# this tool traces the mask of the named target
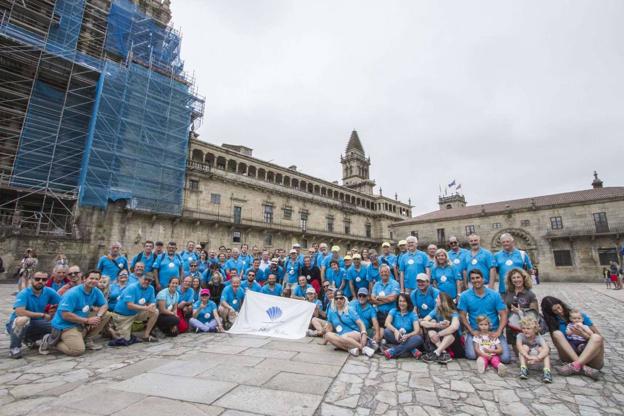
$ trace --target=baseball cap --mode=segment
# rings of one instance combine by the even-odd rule
[[[390,247],[390,243],[388,242],[384,242],[382,245],[382,247]]]
[[[348,255],[347,255],[342,259],[347,260],[352,260],[352,257]]]
[[[425,273],[419,273],[416,278],[417,282],[419,280],[425,281],[429,281],[430,280],[429,276]]]
[[[361,255],[357,253],[353,255],[352,258],[353,259],[361,259]]]
[[[400,240],[398,244],[399,246],[402,245],[406,245],[407,243],[407,241],[405,240]]]
[[[291,254],[295,253],[296,255],[297,251],[295,249],[292,249],[288,252]]]
[[[335,293],[335,298],[343,297],[344,299],[344,294],[342,290],[336,290]]]
[[[312,287],[308,287],[310,288],[307,288],[305,293],[308,294],[313,293],[311,294],[316,294],[316,292],[314,288]]]
[[[207,295],[208,295],[209,297],[210,293],[209,289],[202,289],[200,292],[200,296]]]
[[[369,293],[367,288],[363,287],[359,289],[357,293],[358,297],[360,295],[364,295],[368,296]]]
[[[296,244],[293,244],[293,248],[299,248],[302,246],[298,243],[294,243]]]
[[[331,251],[334,252],[338,252],[340,251],[340,247],[336,245],[335,245],[331,247]]]
[[[279,262],[278,258],[272,258],[271,261],[271,263],[277,263]]]

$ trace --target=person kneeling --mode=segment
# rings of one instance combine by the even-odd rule
[[[207,288],[200,291],[200,299],[193,306],[192,316],[189,321],[190,327],[197,332],[225,332],[219,316],[216,304],[210,299],[210,292]]]
[[[146,273],[139,278],[139,282],[131,284],[123,291],[118,300],[113,315],[113,324],[117,338],[108,345],[115,346],[122,346],[137,342],[132,336],[132,326],[135,321],[147,321],[142,339],[143,342],[156,342],[158,339],[150,334],[157,321],[159,314],[156,304],[155,291],[151,284],[153,279],[152,273]]]

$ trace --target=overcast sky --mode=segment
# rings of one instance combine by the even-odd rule
[[[342,178],[339,157],[344,150],[352,129],[356,129],[372,162],[371,176],[388,196],[397,193],[404,202],[411,196],[415,214],[436,210],[439,185],[458,180],[470,205],[589,188],[595,168],[607,187],[624,184],[624,1],[581,0],[567,1],[349,1],[173,0],[173,23],[183,31],[182,53],[188,71],[195,71],[200,93],[206,97],[206,110],[200,134],[208,142],[241,144],[253,148],[255,157],[285,166],[296,164],[300,171],[332,181]]]

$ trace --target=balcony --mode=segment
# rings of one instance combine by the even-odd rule
[[[567,227],[557,230],[548,230],[543,237],[548,240],[563,239],[571,239],[588,238],[593,239],[599,237],[605,237],[614,236],[617,238],[624,235],[624,226],[618,226],[620,225],[612,226],[613,225],[606,227],[601,227],[598,232],[595,226],[587,227]]]

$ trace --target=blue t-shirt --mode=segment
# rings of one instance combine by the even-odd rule
[[[287,277],[288,283],[292,284],[296,283],[302,266],[298,259],[292,260],[291,258],[287,258],[284,263],[284,267],[285,273]]]
[[[375,267],[372,264],[368,266],[367,271],[367,279],[370,283],[371,282],[375,283],[381,280],[379,269],[379,266]],[[390,277],[392,280],[392,273]]]
[[[188,304],[192,304],[194,301],[195,291],[191,288],[190,287],[184,291],[182,291],[181,287],[178,287],[177,289],[179,296],[179,302],[185,302]]]
[[[242,260],[239,255],[239,259],[234,259],[233,257],[226,261],[225,266],[225,268],[228,272],[232,269],[236,269],[239,276],[241,276],[243,272],[246,267],[246,262]]]
[[[436,308],[428,315],[431,319],[436,321],[438,323],[443,322],[445,319],[442,315],[438,313],[437,308]],[[449,321],[451,321],[455,318],[459,319],[459,313],[457,312],[453,312]],[[458,335],[461,335],[461,326],[460,324],[458,331]]]
[[[51,323],[53,328],[61,331],[80,326],[78,324],[67,321],[62,317],[62,312],[71,312],[83,318],[87,318],[93,306],[101,307],[107,303],[103,294],[99,288],[95,287],[88,293],[86,292],[83,284],[72,288],[65,293],[60,302],[56,313]]]
[[[335,288],[339,289],[343,281],[346,281],[346,271],[342,268],[340,268],[335,271],[331,268],[328,268],[325,272],[325,277],[329,282],[335,286]]]
[[[413,304],[417,311],[418,317],[422,319],[428,315],[431,311],[435,309],[436,303],[436,299],[438,296],[440,291],[434,287],[430,285],[423,294],[418,288],[412,291],[410,295],[411,300]]]
[[[138,261],[143,262],[145,266],[145,272],[151,272],[153,269],[153,265],[155,261],[157,256],[153,252],[148,255],[146,255],[143,251],[134,256],[131,262],[131,268],[133,271]]]
[[[478,296],[472,288],[461,293],[457,310],[467,313],[470,326],[473,330],[478,330],[478,325],[476,319],[479,315],[484,315],[488,317],[491,323],[491,330],[497,330],[499,325],[499,317],[498,313],[506,309],[506,305],[498,292],[484,286],[484,292],[483,296]]]
[[[383,255],[383,254],[378,257],[379,261],[379,264],[385,264],[389,266],[390,268],[391,274],[393,277],[394,273],[394,267],[396,266],[397,262],[397,256],[393,254]]]
[[[265,281],[266,281],[267,276],[266,276],[264,271],[260,269],[247,268],[244,273],[243,276],[246,280],[247,274],[250,270],[251,271],[255,273],[255,281],[261,283]]]
[[[125,286],[123,287],[122,287],[116,282],[110,285],[108,300],[109,310],[114,311],[115,309],[116,304],[122,292],[129,286],[128,282],[129,282],[129,279]]]
[[[367,330],[368,329],[372,328],[373,324],[373,319],[376,319],[376,311],[372,305],[368,303],[363,307],[356,298],[355,300],[351,301],[349,305],[350,308],[356,311],[360,319],[364,324]]]
[[[499,293],[505,293],[506,289],[506,277],[508,272],[513,269],[522,269],[525,267],[529,270],[533,268],[531,261],[527,253],[514,248],[510,253],[504,250],[498,251],[494,256],[496,266],[499,277]]]
[[[281,296],[283,291],[282,285],[278,283],[276,283],[274,288],[272,290],[268,284],[265,284],[262,288],[261,293],[262,293],[275,296]]]
[[[158,275],[159,281],[161,288],[166,288],[172,278],[181,278],[180,273],[180,266],[183,266],[183,260],[178,254],[174,254],[171,258],[167,253],[163,253],[155,262],[153,268],[154,270],[158,270]]]
[[[194,312],[200,309],[199,313],[196,319],[203,323],[206,323],[214,319],[214,312],[217,308],[216,304],[210,299],[207,304],[203,308],[200,301],[195,302],[193,306],[193,310]]]
[[[374,284],[372,291],[373,296],[387,296],[395,294],[397,295],[400,294],[400,287],[399,283],[391,277],[385,285],[381,280]],[[396,307],[396,301],[376,306],[377,310],[382,312],[387,313],[392,309]]]
[[[103,256],[100,258],[96,268],[104,275],[109,276],[111,282],[115,281],[118,275],[121,270],[128,270],[128,262],[126,258],[120,255],[113,259],[108,256]]]
[[[436,265],[434,265],[431,271],[431,281],[436,283],[438,290],[447,294],[454,300],[457,296],[457,281],[462,281],[463,279],[455,267],[451,265],[447,265],[443,267]]]
[[[264,274],[267,280],[270,274],[274,274],[277,278],[277,282],[282,282],[284,275],[284,270],[281,266],[277,266],[274,270],[269,266],[264,270]]]
[[[456,252],[452,249],[447,252],[449,259],[460,275],[463,279],[463,272],[466,266],[465,258],[470,251],[464,248],[458,248],[460,249]]]
[[[569,322],[567,322],[563,319],[557,316],[558,321],[559,325],[559,329],[565,336],[566,332],[566,329]],[[581,314],[583,319],[582,323],[587,326],[590,327],[594,325],[593,321],[592,321],[588,315],[581,311]]]
[[[190,262],[193,261],[199,261],[199,257],[194,251],[190,251],[184,250],[183,251],[179,253],[179,255],[182,259],[183,263],[183,268],[185,276],[190,272]]]
[[[339,269],[343,269],[345,267],[344,264],[344,259],[340,256],[339,256],[335,258],[334,259],[333,254],[329,253],[331,254],[327,255],[323,261],[323,267],[325,267],[328,271],[331,267],[331,261],[334,260],[338,261],[338,263]]]
[[[350,297],[351,295],[355,296],[360,288],[369,288],[368,274],[367,267],[361,264],[359,269],[356,269],[353,264],[347,271],[347,279],[353,283],[355,291],[352,295],[350,292],[350,287],[345,289],[345,296]]]
[[[126,287],[118,299],[115,307],[114,312],[121,315],[128,316],[136,315],[139,311],[128,309],[127,303],[133,303],[137,305],[143,306],[151,304],[155,304],[156,300],[154,287],[150,284],[144,289],[139,282]]]
[[[221,301],[224,301],[234,309],[234,310],[239,311],[245,296],[245,288],[239,287],[235,293],[233,287],[230,285],[224,288],[221,297]]]
[[[394,308],[389,312],[388,316],[392,316],[392,325],[397,329],[404,329],[408,333],[413,332],[414,328],[414,321],[418,321],[418,317],[414,313],[413,311],[409,311],[405,313],[401,313],[398,308]]]
[[[356,311],[349,307],[347,307],[347,311],[341,313],[329,307],[327,319],[331,324],[335,331],[339,335],[343,335],[354,331],[358,332],[359,328],[356,322],[360,319]]]
[[[244,289],[245,291],[250,290],[254,292],[261,292],[262,288],[262,287],[258,282],[254,280],[250,287],[248,280],[246,280],[242,282],[241,283],[240,287]]]
[[[165,301],[165,307],[169,310],[173,310],[175,305],[179,303],[180,296],[177,289],[172,295],[167,287],[158,292],[156,299],[158,301]]]
[[[496,263],[494,257],[491,252],[481,247],[474,257],[469,250],[464,258],[465,269],[467,272],[468,277],[468,281],[470,281],[469,272],[474,269],[480,270],[483,274],[485,284],[488,284],[490,280],[490,271],[492,267],[496,267]]]
[[[401,257],[399,263],[399,270],[404,273],[404,288],[414,289],[417,287],[416,280],[417,275],[421,273],[426,273],[426,271],[429,266],[430,261],[426,253],[418,250],[414,252],[405,252]]]
[[[49,287],[44,286],[39,295],[35,295],[31,287],[28,287],[19,292],[16,297],[13,307],[15,309],[24,307],[27,311],[39,313],[44,313],[47,306],[50,305],[56,305],[60,302],[61,298],[55,290]],[[9,319],[11,325],[16,316],[15,311],[14,310]],[[43,319],[38,317],[36,318],[29,318],[34,320]]]
[[[66,283],[67,282],[63,281],[58,282],[52,281],[49,287],[55,291],[56,292],[66,284]]]
[[[313,288],[312,285],[308,284],[304,287],[297,285],[294,290],[293,293],[293,295],[297,297],[301,297],[305,298],[306,297],[306,293],[305,293],[308,288]]]

